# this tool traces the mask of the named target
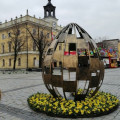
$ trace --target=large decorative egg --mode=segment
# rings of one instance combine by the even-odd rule
[[[76,101],[84,100],[87,96],[90,92],[91,93],[91,97],[94,96],[101,86],[103,81],[104,75],[104,65],[99,54],[97,47],[95,43],[91,37],[83,28],[78,25],[74,23],[72,23],[63,28],[57,36],[55,40],[53,40],[47,51],[45,55],[43,66],[43,77],[44,83],[49,92],[55,97],[65,97],[65,99],[73,99]],[[78,90],[78,89],[82,89],[82,93],[81,91],[80,94],[77,94]],[[75,96],[70,95],[74,92]]]

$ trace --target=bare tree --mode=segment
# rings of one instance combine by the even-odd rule
[[[108,40],[110,38],[106,36],[102,36],[104,37],[98,37],[94,39],[96,43],[101,42],[104,40]]]
[[[36,46],[38,50],[39,54],[39,68],[43,67],[42,66],[43,58],[42,58],[44,51],[44,50],[48,44],[49,43],[47,39],[47,35],[48,36],[45,32],[45,27],[41,27],[38,25],[37,25],[35,30],[37,31],[32,31],[31,33],[30,27],[29,29],[28,25],[26,25],[26,28],[30,35],[33,41],[33,42]]]
[[[22,30],[21,28],[20,30],[20,25],[21,24],[17,23],[17,18],[14,22],[14,25],[8,34],[9,34],[9,42],[11,45],[11,47],[14,53],[14,57],[13,70],[17,69],[16,68],[16,62],[18,54],[21,50],[21,49],[24,45],[25,43],[24,34]],[[21,34],[23,35],[20,35]]]

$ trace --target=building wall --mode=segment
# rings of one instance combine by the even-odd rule
[[[104,40],[103,43],[103,47],[107,49],[110,49],[111,48],[115,50],[116,51],[118,51],[118,46],[119,40],[118,39],[114,39],[112,40]]]
[[[21,41],[25,41],[24,45],[21,49],[21,50],[18,54],[17,60],[16,63],[16,69],[26,69],[27,67],[30,68],[38,68],[39,54],[38,50],[37,48],[34,52],[33,47],[33,41],[28,31],[26,31],[26,23],[28,23],[28,27],[32,33],[33,29],[36,29],[36,32],[39,25],[40,27],[40,31],[44,29],[44,35],[47,35],[49,32],[49,38],[48,36],[46,40],[49,41],[47,42],[51,41],[51,30],[52,30],[52,32],[55,36],[61,29],[60,25],[59,27],[58,25],[56,29],[50,29],[52,28],[52,26],[49,22],[43,21],[45,20],[35,18],[27,15],[27,16],[22,17],[17,19],[18,24],[19,22],[20,28],[20,34],[19,38],[23,40]],[[12,69],[13,67],[14,55],[14,51],[11,47],[11,52],[9,52],[9,49],[8,44],[10,41],[10,36],[9,38],[8,33],[13,31],[13,27],[15,26],[14,21],[15,20],[11,20],[11,21],[4,23],[1,25],[0,26],[0,69]],[[21,59],[21,63],[22,64],[18,65],[18,61],[19,57]],[[4,52],[3,54],[2,45],[4,45]],[[9,65],[9,59],[11,59],[11,65]],[[27,64],[27,55],[28,57],[28,67]],[[3,59],[5,63],[4,67],[3,65]],[[4,39],[2,38],[3,36],[4,38]],[[36,35],[37,37],[37,32]],[[4,33],[4,37],[3,35]],[[28,45],[28,49],[27,47]],[[35,59],[35,63],[34,61]]]
[[[7,69],[5,68],[9,69],[12,69],[13,67],[14,56],[13,55],[11,56],[7,55],[9,56],[6,56],[0,57],[1,58],[0,61],[0,69]],[[21,69],[26,67],[26,55],[18,55],[16,63],[16,69],[20,68]],[[21,61],[20,65],[18,65],[18,60],[20,57]],[[9,65],[9,59],[11,59],[11,65]],[[3,67],[3,60],[5,60],[5,64]]]

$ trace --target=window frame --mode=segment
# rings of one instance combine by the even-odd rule
[[[33,65],[35,68],[36,57],[34,57],[33,60]]]
[[[5,34],[2,34],[2,40],[5,39]]]
[[[9,60],[9,66],[11,66],[11,57]]]
[[[18,66],[21,66],[21,58],[18,58]]]
[[[3,63],[2,66],[5,67],[5,59],[3,59],[2,62]]]
[[[6,45],[2,44],[2,53],[5,53],[5,46]]]

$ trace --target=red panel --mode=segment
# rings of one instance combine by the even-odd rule
[[[76,51],[72,51],[71,53],[70,51],[70,55],[76,55]]]
[[[64,54],[65,55],[69,55],[69,52],[65,51]]]

